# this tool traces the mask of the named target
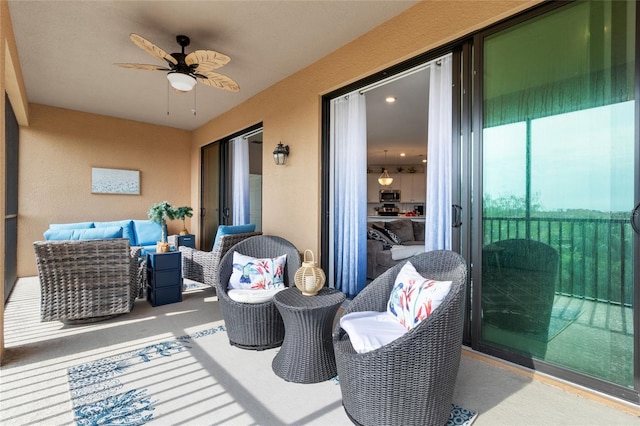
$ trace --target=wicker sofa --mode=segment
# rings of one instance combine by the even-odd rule
[[[387,222],[377,221],[369,221],[367,224],[368,229],[367,252],[367,278],[372,279],[376,278],[387,270],[406,259],[406,257],[395,259],[389,246],[397,243],[385,238],[387,242],[372,238],[372,231],[376,231],[374,226],[386,229],[394,233],[400,240],[402,246],[424,246],[425,242],[425,221],[414,221],[410,219],[399,219]]]
[[[142,249],[141,254],[154,253],[156,249],[156,243],[161,240],[162,230],[161,225],[147,220],[137,220],[127,219],[101,222],[85,222],[54,224],[50,224],[48,229],[43,233],[46,241],[80,240],[118,238],[128,238],[131,246],[140,246]]]
[[[143,276],[144,265],[138,263],[141,247],[130,247],[129,238],[94,240],[40,241],[33,243],[41,288],[41,321],[50,321],[59,320],[67,322],[105,319],[112,316],[130,312],[139,293],[139,286]]]

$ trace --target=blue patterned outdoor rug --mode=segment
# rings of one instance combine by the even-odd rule
[[[465,426],[470,426],[474,422],[477,417],[477,412],[472,411],[457,405],[454,403],[451,410],[449,419],[446,426],[458,426],[456,425]]]
[[[220,321],[217,326],[69,368],[68,377],[74,417],[77,425],[143,425],[148,423],[169,424],[282,424],[315,422],[321,424],[349,424],[340,403],[341,398],[338,378],[312,385],[302,385],[285,382],[271,372],[271,362],[277,350],[259,352],[240,350],[229,345],[225,326]],[[470,426],[476,417],[476,413],[454,404],[447,426],[461,425]],[[308,407],[298,407],[301,414],[296,414],[294,410],[273,410],[282,404],[270,405],[274,400],[280,401],[295,394],[302,401],[312,401]],[[260,389],[253,389],[257,381],[262,383]],[[306,411],[311,413],[307,419]]]
[[[68,376],[72,402],[76,423],[82,425],[116,424],[123,425],[144,425],[153,418],[154,405],[158,402],[157,398],[149,397],[147,389],[125,388],[120,378],[134,369],[159,358],[166,358],[191,349],[190,342],[195,339],[221,332],[227,331],[223,325],[190,335],[181,336],[173,340],[147,346],[143,348],[104,358],[93,362],[72,367],[68,369]]]

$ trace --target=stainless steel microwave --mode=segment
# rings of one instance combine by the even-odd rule
[[[391,202],[399,202],[401,193],[400,190],[380,190],[379,195],[379,201],[382,202],[386,203]]]

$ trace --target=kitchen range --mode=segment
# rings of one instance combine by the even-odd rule
[[[398,216],[399,210],[399,209],[395,204],[391,203],[385,203],[382,207],[378,207],[377,209],[379,217],[380,216]]]

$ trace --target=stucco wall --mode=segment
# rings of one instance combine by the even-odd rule
[[[189,205],[189,163],[191,132],[181,130],[46,106],[32,104],[30,110],[30,126],[20,128],[18,276],[37,275],[32,242],[43,239],[42,235],[50,223],[61,223],[81,221],[103,221],[123,219],[147,219],[147,212],[151,204],[165,200],[176,206]],[[140,170],[141,195],[108,195],[91,193],[91,167]],[[181,221],[169,222],[169,232],[178,232],[181,228]]]
[[[262,92],[241,105],[214,119],[194,132],[191,160],[191,203],[197,206],[200,190],[199,163],[200,147],[257,123],[263,121],[263,231],[268,234],[275,234],[291,240],[302,252],[308,248],[314,250],[319,261],[320,234],[321,146],[321,96],[325,94],[400,62],[443,45],[538,3],[539,1],[488,1],[429,1],[420,3],[311,65]],[[290,146],[291,154],[285,166],[275,166],[271,154],[279,140]],[[195,230],[198,224],[193,220]]]

